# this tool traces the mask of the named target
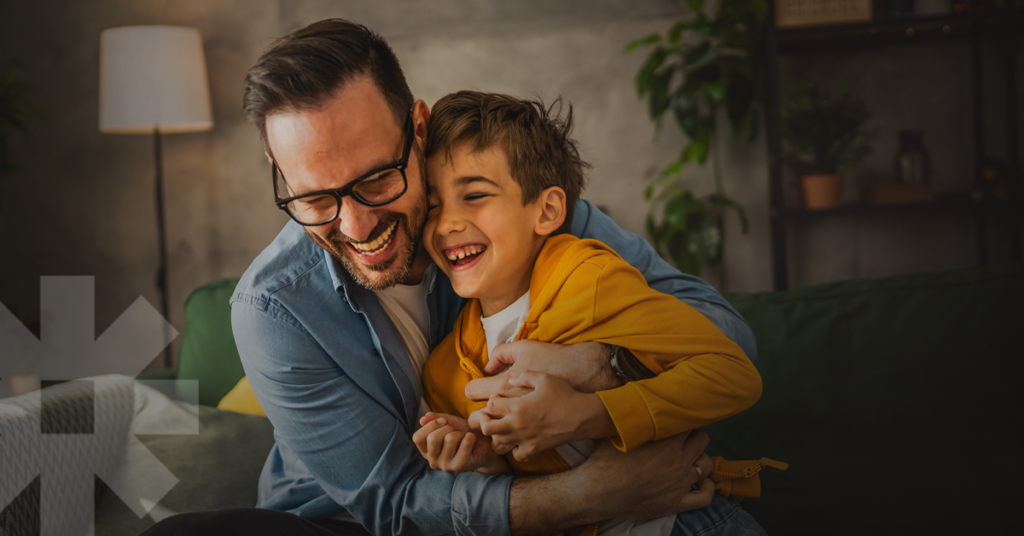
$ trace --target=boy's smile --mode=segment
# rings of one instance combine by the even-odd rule
[[[533,265],[546,237],[536,232],[543,211],[538,200],[523,204],[522,189],[510,174],[504,151],[497,145],[477,152],[468,143],[459,143],[451,147],[450,160],[444,152],[431,156],[427,161],[430,206],[424,231],[424,245],[435,262],[449,277],[455,290],[460,296],[480,299],[484,316],[489,316],[507,307],[528,291]]]

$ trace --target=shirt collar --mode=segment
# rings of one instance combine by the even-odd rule
[[[344,296],[347,302],[356,312],[362,312],[358,304],[358,299],[352,294],[362,294],[359,292],[352,292],[355,286],[362,288],[359,284],[352,279],[350,275],[338,259],[337,259],[327,251],[323,250],[327,264],[332,283],[336,292]],[[437,270],[435,265],[432,261],[427,270],[424,277],[429,278],[428,295],[434,291],[437,279]]]

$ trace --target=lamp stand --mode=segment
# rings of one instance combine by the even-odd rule
[[[165,368],[170,368],[172,364],[172,353],[170,344],[169,313],[167,254],[167,246],[165,222],[163,191],[162,162],[162,140],[159,128],[154,128],[155,183],[155,188],[157,223],[159,251],[159,267],[157,275],[157,285],[161,292],[162,300],[162,314],[165,320],[164,329],[164,338],[165,346],[163,351]]]

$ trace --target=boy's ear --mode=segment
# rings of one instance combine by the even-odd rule
[[[561,227],[565,220],[566,216],[566,195],[563,189],[559,187],[551,187],[541,192],[537,201],[537,205],[540,210],[539,218],[535,227],[535,231],[538,235],[545,236],[552,234]]]

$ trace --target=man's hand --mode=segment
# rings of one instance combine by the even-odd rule
[[[588,460],[600,466],[598,473],[604,473],[603,477],[616,484],[616,493],[619,499],[626,498],[618,515],[630,519],[644,520],[702,508],[710,505],[714,491],[714,483],[708,478],[702,479],[699,483],[694,465],[700,465],[702,475],[710,475],[714,468],[713,460],[703,452],[709,442],[708,435],[699,429],[689,433],[645,444],[627,453],[620,452],[607,441],[601,442]],[[698,490],[690,490],[697,484]]]
[[[700,465],[703,474],[708,475],[713,469],[713,462],[703,451],[708,443],[708,436],[700,430],[662,440],[649,442],[626,453],[618,451],[607,441],[601,441],[588,460],[575,469],[548,477],[518,478],[513,481],[509,505],[510,523],[513,535],[545,534],[575,526],[600,522],[611,518],[650,519],[710,506],[714,491],[714,483],[704,478],[696,491],[691,489],[698,479],[694,464]]]
[[[591,342],[568,345],[523,340],[496,346],[483,372],[490,377],[473,380],[466,386],[465,393],[472,400],[488,400],[494,395],[509,397],[523,396],[531,390],[509,385],[506,380],[508,375],[499,373],[523,372],[528,370],[546,373],[561,379],[578,392],[592,393],[621,386],[621,382],[612,370],[609,361],[611,350],[607,345]]]
[[[498,395],[491,397],[486,408],[474,412],[470,417],[470,423],[491,438],[492,446],[498,454],[512,453],[517,460],[526,461],[547,450],[577,440],[608,437],[616,434],[616,428],[598,395],[578,392],[557,377],[539,372],[528,371],[521,373],[508,373],[508,385],[529,389],[528,393],[520,397],[506,398]]]
[[[421,454],[428,462],[432,469],[448,472],[460,472],[477,471],[490,474],[511,472],[506,462],[492,450],[489,442],[471,431],[466,420],[457,416],[430,412],[420,420],[422,427],[414,433],[413,440]]]

